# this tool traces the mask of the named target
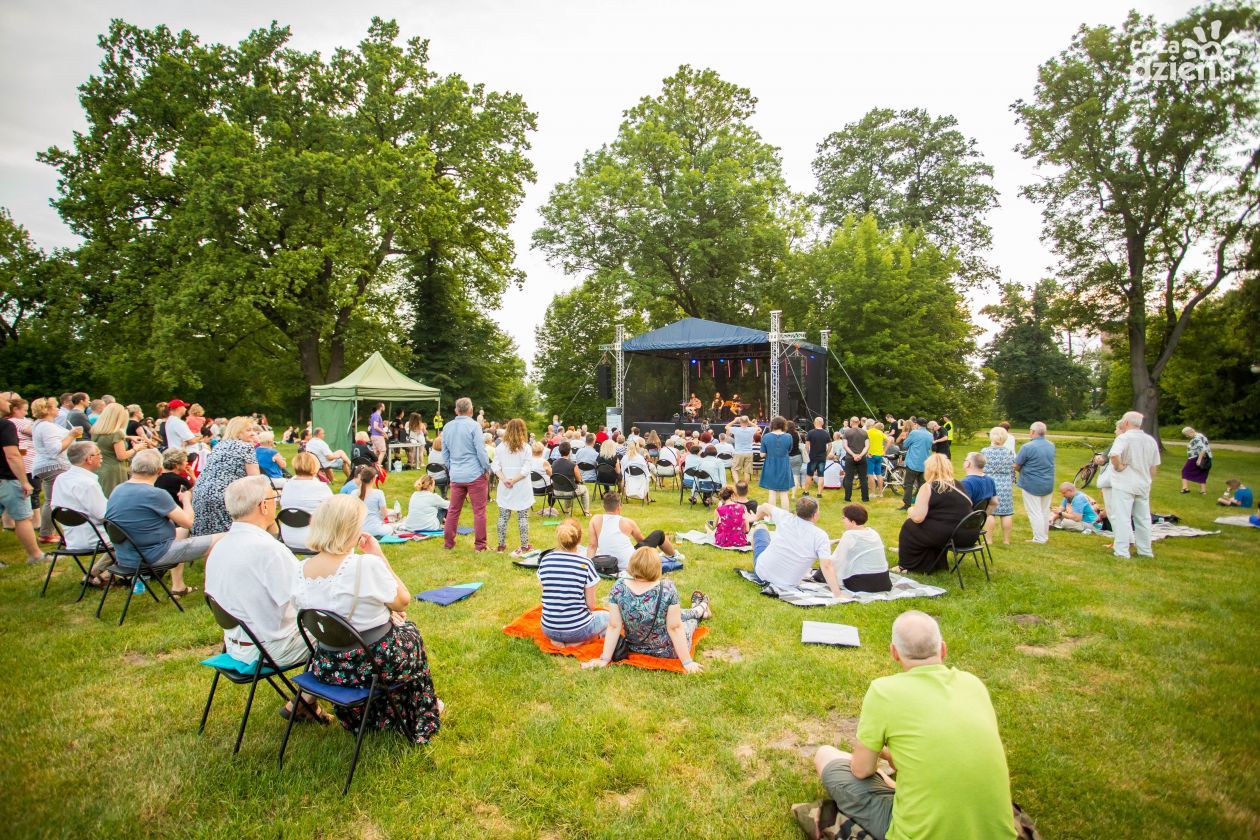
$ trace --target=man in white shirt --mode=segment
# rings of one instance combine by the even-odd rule
[[[838,597],[842,594],[836,575],[828,536],[817,524],[819,510],[816,500],[807,496],[797,500],[795,514],[769,504],[759,505],[753,523],[768,519],[775,524],[776,530],[772,538],[767,528],[757,527],[752,532],[754,572],[758,578],[769,583],[785,587],[796,586],[807,576],[817,560],[830,591]]]
[[[92,551],[98,544],[97,532],[104,536],[104,521],[107,502],[96,474],[101,465],[101,453],[96,444],[89,441],[80,441],[70,445],[66,453],[71,467],[57,478],[50,501],[52,508],[62,507],[82,513],[91,523],[64,528],[66,548],[73,551]],[[96,567],[103,568],[112,562],[107,553],[97,559]],[[93,531],[93,523],[99,531]]]
[[[1138,557],[1153,557],[1151,534],[1150,499],[1150,488],[1161,461],[1157,442],[1141,428],[1145,416],[1135,411],[1129,411],[1122,417],[1117,427],[1121,431],[1110,451],[1110,485],[1107,506],[1107,512],[1115,537],[1113,548],[1115,556],[1128,559],[1130,555],[1130,542],[1136,542]]]
[[[324,439],[325,431],[321,426],[313,430],[312,436],[306,445],[306,450],[312,454],[319,460],[321,469],[341,469],[348,481],[351,475],[351,458],[342,450],[333,451]]]
[[[719,456],[725,454],[734,456],[735,452],[733,444],[729,442],[728,437],[725,433],[720,433],[717,442],[714,444]]]
[[[168,403],[168,415],[165,425],[167,448],[189,450],[191,446],[204,440],[204,436],[195,435],[184,420],[189,405],[176,397]]]

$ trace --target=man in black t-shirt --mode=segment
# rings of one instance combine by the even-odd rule
[[[588,491],[583,481],[581,472],[575,464],[569,459],[571,448],[569,441],[562,441],[558,448],[559,456],[552,464],[553,485],[555,476],[565,476],[573,481],[577,500],[584,515],[589,515],[588,508]],[[561,490],[558,486],[554,490]]]
[[[869,452],[869,436],[857,417],[850,419],[849,427],[842,431],[844,455],[843,468],[844,472],[843,485],[846,503],[851,501],[853,481],[857,479],[862,502],[869,502],[869,490],[866,478],[867,456]]]
[[[9,418],[11,408],[10,400],[14,395],[9,392],[0,393],[0,514],[7,514],[14,522],[14,532],[28,555],[27,562],[31,564],[43,562],[43,552],[39,549],[33,525],[33,513],[30,501],[33,488],[28,479],[20,452],[17,428]],[[0,568],[7,564],[0,562]]]
[[[808,446],[808,456],[806,470],[806,488],[811,476],[815,478],[819,500],[823,497],[824,477],[826,466],[828,446],[831,440],[831,436],[824,428],[824,418],[816,417],[813,422],[813,428],[805,435]],[[803,496],[810,496],[807,488]]]

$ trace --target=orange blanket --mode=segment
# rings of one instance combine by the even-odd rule
[[[604,638],[595,639],[580,645],[565,647],[557,646],[546,637],[541,628],[542,607],[540,605],[528,610],[502,630],[508,635],[532,640],[543,653],[572,656],[583,662],[598,658],[603,652]],[[629,657],[613,664],[630,665],[646,669],[671,671],[685,673],[681,663],[678,659],[656,657],[632,652]],[[691,654],[694,658],[697,643],[708,633],[708,628],[700,625],[694,633],[691,642]]]

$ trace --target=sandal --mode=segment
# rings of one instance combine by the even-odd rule
[[[177,590],[173,589],[169,591],[172,597],[180,598],[185,597],[197,591],[196,587],[192,586],[187,586],[182,589]]]
[[[309,704],[305,702],[299,702],[298,707],[296,722],[316,722],[322,725],[329,725],[332,721],[332,716],[316,704]],[[287,704],[278,710],[279,715],[286,721],[294,714],[289,704]]]

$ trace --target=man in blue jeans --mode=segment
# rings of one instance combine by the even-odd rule
[[[920,417],[911,417],[907,421],[911,429],[904,442],[905,455],[904,462],[905,471],[903,504],[898,510],[904,511],[909,509],[915,500],[917,492],[923,481],[923,471],[928,457],[932,454],[933,442],[933,435],[925,428],[927,421]]]
[[[487,551],[486,516],[489,462],[481,427],[472,417],[472,400],[462,396],[455,403],[456,417],[446,424],[442,431],[442,449],[450,482],[450,503],[444,525],[444,548],[453,549],[465,496],[471,501],[474,513],[475,551]]]

